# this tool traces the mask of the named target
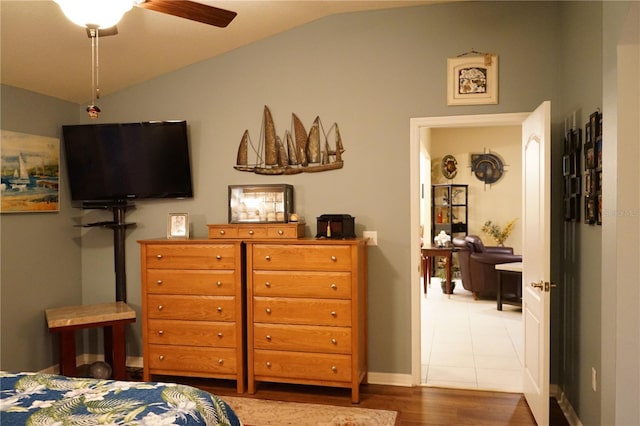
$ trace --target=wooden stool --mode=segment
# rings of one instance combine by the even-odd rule
[[[52,333],[56,332],[60,334],[59,348],[60,352],[60,374],[67,376],[74,377],[76,373],[76,354],[75,331],[79,329],[102,327],[104,334],[104,342],[105,360],[112,368],[114,380],[126,380],[126,357],[125,324],[136,321],[136,312],[125,303],[120,301],[111,303],[72,306],[49,309],[45,311],[49,329]]]

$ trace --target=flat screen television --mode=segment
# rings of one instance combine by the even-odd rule
[[[163,198],[186,198],[193,197],[192,179],[186,121],[158,121],[152,122],[99,124],[91,125],[62,125],[63,139],[69,185],[72,200],[86,205],[103,203],[107,205],[125,202],[136,199]]]

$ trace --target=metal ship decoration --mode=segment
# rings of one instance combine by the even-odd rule
[[[292,112],[292,130],[285,130],[284,141],[277,135],[270,109],[266,105],[264,109],[260,141],[257,147],[251,141],[248,130],[244,131],[238,150],[237,161],[234,167],[236,170],[266,175],[279,175],[296,174],[304,172],[318,172],[343,168],[344,163],[342,157],[344,150],[337,122],[333,124],[326,134],[318,115],[314,121],[308,134],[301,120]],[[250,149],[254,156],[254,162],[249,160]],[[333,135],[333,149],[328,142]]]

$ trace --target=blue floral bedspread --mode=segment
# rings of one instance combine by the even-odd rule
[[[58,426],[71,425],[217,425],[242,426],[234,411],[226,402],[214,395],[193,387],[171,383],[122,381],[78,378],[72,378],[56,375],[36,373],[16,373],[0,372],[0,421],[1,425],[53,425]]]

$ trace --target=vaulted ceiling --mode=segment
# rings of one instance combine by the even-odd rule
[[[99,88],[103,96],[273,35],[329,15],[366,10],[413,6],[443,2],[414,0],[370,1],[366,0],[336,1],[297,0],[293,1],[246,1],[242,0],[210,1],[198,2],[237,12],[236,18],[224,29],[136,7],[126,14],[117,26],[118,35],[99,38]],[[54,0],[0,0],[1,34],[1,83],[80,104],[90,101],[92,97],[91,68],[91,40],[84,29],[68,21]]]

